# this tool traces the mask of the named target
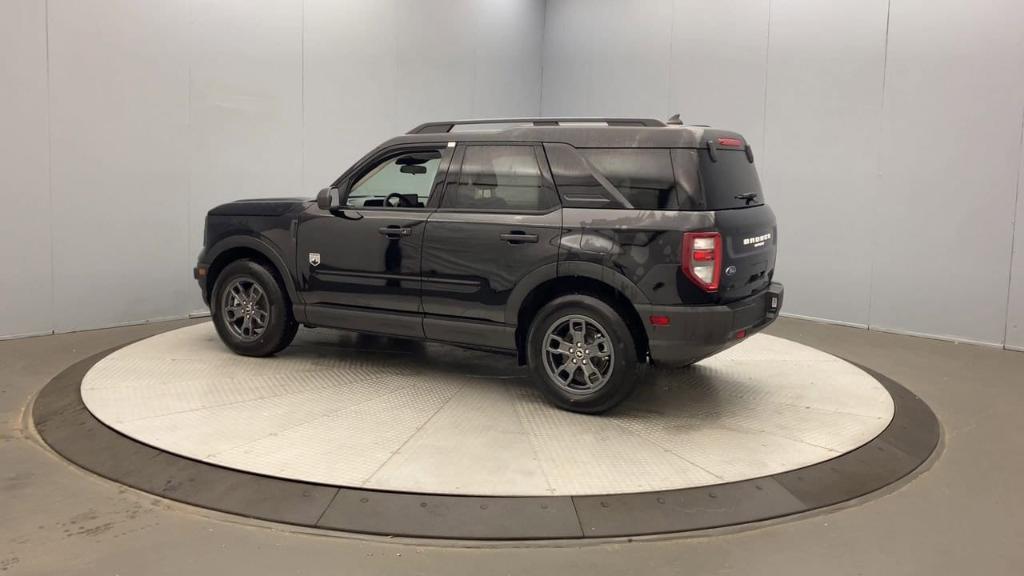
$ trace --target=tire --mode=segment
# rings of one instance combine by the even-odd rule
[[[298,325],[293,316],[290,302],[279,281],[267,267],[253,260],[243,259],[231,263],[218,275],[211,300],[211,310],[215,327],[222,341],[235,353],[246,356],[263,357],[273,355],[289,345],[297,333]]]
[[[639,361],[633,336],[627,324],[615,309],[603,300],[589,295],[573,294],[557,298],[539,310],[531,324],[527,339],[527,359],[535,381],[542,393],[556,406],[570,411],[593,414],[609,410],[630,396],[645,372],[643,364]],[[546,347],[549,343],[563,352],[549,352]],[[583,334],[581,346],[575,346],[581,341],[576,334]]]

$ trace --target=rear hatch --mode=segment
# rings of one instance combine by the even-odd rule
[[[754,163],[750,147],[737,134],[706,133],[705,146],[698,150],[698,161],[704,209],[715,213],[715,227],[722,239],[722,259],[718,289],[719,301],[724,303],[747,297],[764,289],[770,284],[774,272],[777,242],[776,216],[766,204]]]

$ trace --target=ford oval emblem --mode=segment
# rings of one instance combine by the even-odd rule
[[[732,265],[729,265],[725,270],[726,277],[727,276],[734,276],[737,271],[736,267]]]

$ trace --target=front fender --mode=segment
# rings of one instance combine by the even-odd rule
[[[285,258],[270,242],[257,236],[241,235],[237,235],[224,238],[216,242],[213,246],[205,248],[199,257],[205,259],[205,263],[212,265],[221,256],[231,250],[241,248],[249,249],[259,253],[269,261],[277,270],[282,279],[289,297],[293,304],[300,304],[299,295],[296,287],[296,283],[292,269],[288,266]]]

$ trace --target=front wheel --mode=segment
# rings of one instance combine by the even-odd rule
[[[262,357],[275,354],[289,345],[296,335],[298,324],[293,317],[286,294],[272,273],[261,264],[251,260],[238,260],[228,265],[219,275],[214,288],[211,309],[214,324],[221,339],[231,350],[241,355]]]
[[[629,328],[616,310],[605,302],[592,296],[573,294],[558,298],[543,307],[532,322],[527,340],[529,365],[540,390],[556,405],[567,410],[586,413],[601,413],[619,404],[632,393],[641,377],[643,368],[638,360],[635,343]]]

